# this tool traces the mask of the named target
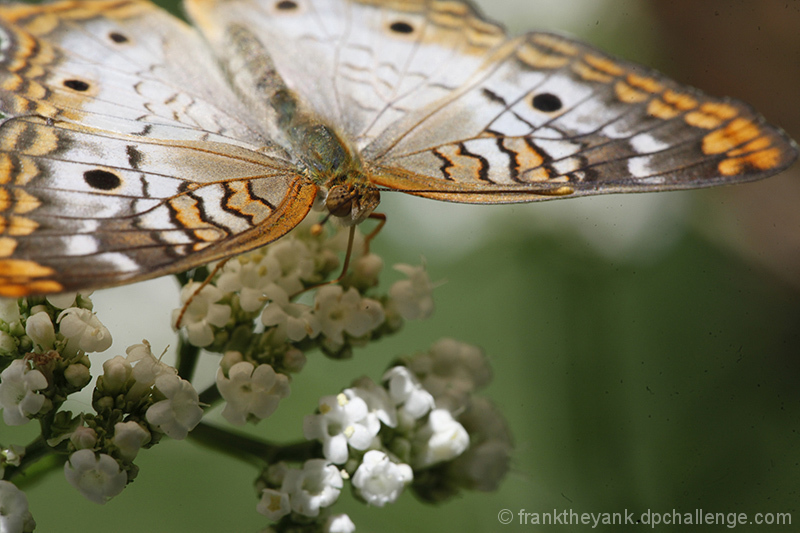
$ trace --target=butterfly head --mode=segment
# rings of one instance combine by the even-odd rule
[[[334,185],[329,188],[325,200],[325,205],[331,215],[337,217],[347,226],[358,224],[368,217],[380,202],[380,193],[374,188],[367,186],[360,180],[354,180]]]

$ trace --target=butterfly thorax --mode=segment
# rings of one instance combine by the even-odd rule
[[[224,29],[221,46],[226,52],[222,57],[223,66],[228,70],[233,88],[250,104],[256,114],[266,104],[266,121],[277,129],[272,132],[278,142],[295,158],[300,170],[317,185],[329,212],[347,225],[357,224],[366,218],[379,203],[379,195],[367,178],[360,158],[357,154],[330,125],[324,123],[315,112],[305,105],[280,74],[259,37],[242,24],[231,24]]]
[[[300,165],[307,175],[319,188],[324,197],[325,205],[329,212],[347,225],[360,223],[376,208],[380,200],[380,194],[371,184],[365,173],[361,159],[333,129],[320,121],[312,114],[301,109],[295,95],[287,89],[276,91],[269,102],[278,115],[278,124],[290,144],[293,152],[299,160]]]

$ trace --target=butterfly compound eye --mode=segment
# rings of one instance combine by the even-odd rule
[[[352,191],[342,186],[334,186],[329,191],[326,200],[326,207],[331,214],[339,218],[344,218],[350,216],[352,210],[352,206],[354,198]]]

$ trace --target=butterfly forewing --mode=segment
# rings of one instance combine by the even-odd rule
[[[0,127],[0,295],[9,296],[109,286],[178,271],[257,247],[283,235],[307,215],[317,191],[285,158],[285,151],[268,142],[227,84],[201,39],[192,28],[147,2],[119,1],[88,1],[36,6],[0,6],[0,109],[3,115]]]
[[[712,98],[693,88],[680,85],[651,70],[604,55],[587,46],[559,35],[531,34],[510,43],[503,58],[492,61],[460,91],[408,117],[403,126],[389,131],[364,151],[375,151],[380,167],[376,172],[375,183],[441,199],[476,202],[519,202],[562,196],[691,188],[759,179],[788,167],[797,156],[795,145],[783,132],[765,123],[749,106],[733,100]]]

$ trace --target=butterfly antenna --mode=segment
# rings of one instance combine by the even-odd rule
[[[189,306],[197,295],[209,284],[214,277],[232,257],[227,257],[217,262],[210,274],[206,278],[197,289],[195,289],[188,299],[182,306],[174,326],[177,330],[181,328],[182,320]]]

